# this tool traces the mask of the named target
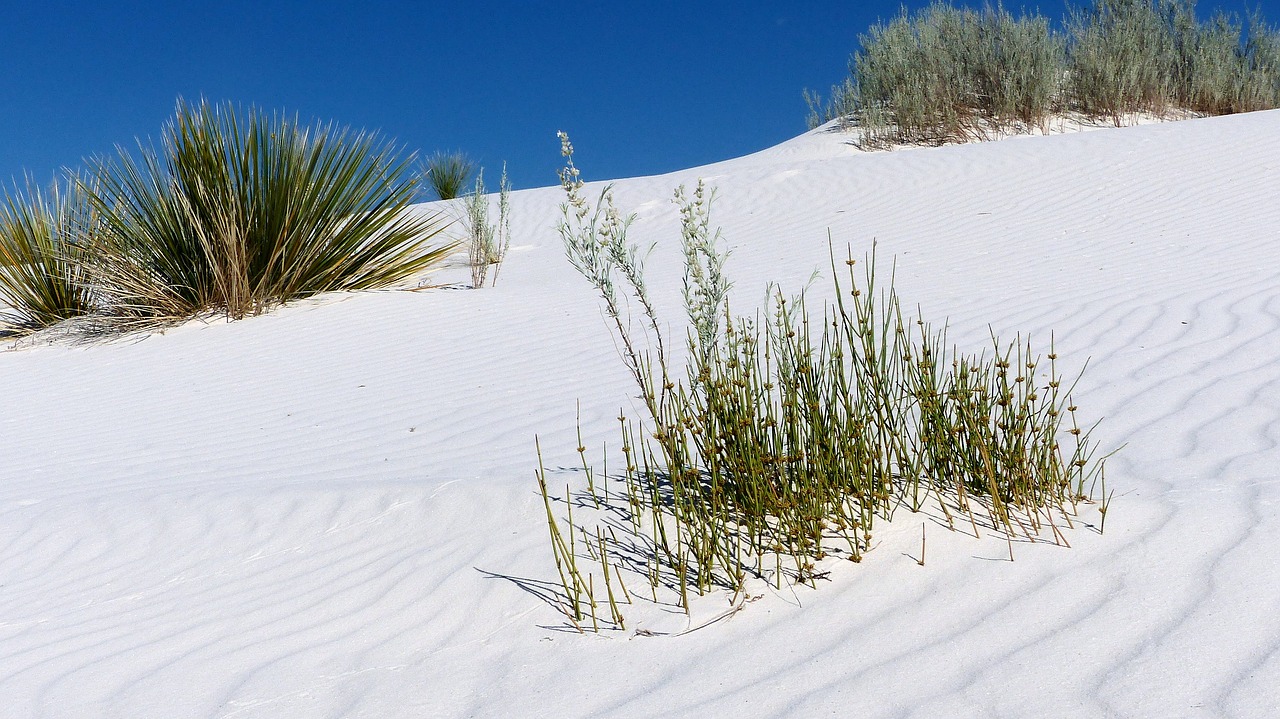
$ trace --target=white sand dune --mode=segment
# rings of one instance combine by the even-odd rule
[[[712,220],[725,230],[738,310],[758,305],[770,280],[797,291],[820,269],[810,297],[829,297],[828,241],[897,258],[897,290],[962,345],[981,350],[988,333],[1032,332],[1046,349],[1051,330],[1069,369],[1092,360],[1075,396],[1086,417],[1106,417],[1094,436],[1107,446],[1128,445],[1108,463],[1108,483],[1118,491],[1103,535],[1085,526],[1066,532],[1072,547],[1019,543],[963,535],[904,511],[876,533],[877,544],[860,565],[842,564],[820,588],[766,595],[729,619],[680,637],[577,636],[549,604],[497,574],[546,581],[554,576],[534,473],[536,433],[556,482],[575,481],[576,412],[589,447],[614,441],[619,407],[638,417],[629,382],[590,287],[567,265],[556,230],[558,187],[513,194],[515,247],[495,289],[372,293],[317,299],[242,322],[189,323],[164,334],[91,345],[44,345],[0,353],[0,717],[991,717],[1269,717],[1280,709],[1280,111],[1102,131],[889,153],[858,153],[838,134],[814,132],[744,159],[616,184],[618,205],[638,210],[633,239],[657,243],[648,274],[661,311],[680,337],[678,213],[669,198],[674,186],[704,177],[719,189]],[[928,526],[928,562],[916,564],[921,522]],[[591,174],[591,147],[578,147],[580,165]],[[462,268],[437,279],[463,282]],[[727,605],[708,597],[707,615]]]

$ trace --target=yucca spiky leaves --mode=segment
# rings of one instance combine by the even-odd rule
[[[92,218],[75,182],[43,192],[29,185],[26,191],[6,194],[0,208],[0,300],[9,307],[0,322],[10,332],[31,332],[92,311],[93,303],[86,276],[86,237],[92,234]]]
[[[428,246],[444,224],[436,217],[410,211],[418,185],[409,163],[399,158],[395,149],[374,136],[328,125],[302,127],[296,118],[269,115],[253,107],[242,113],[232,106],[179,102],[176,116],[164,130],[159,147],[140,143],[137,158],[121,149],[117,157],[94,162],[91,182],[81,185],[102,222],[94,279],[111,313],[126,320],[149,322],[180,318],[215,308],[236,319],[269,305],[328,291],[379,288],[410,278],[442,260],[454,246]]]
[[[475,164],[462,152],[443,153],[437,152],[425,162],[425,173],[427,181],[440,200],[449,200],[459,197],[463,192],[475,170]]]

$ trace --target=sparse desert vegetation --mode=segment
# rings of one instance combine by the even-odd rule
[[[1280,249],[1280,111],[1236,112],[1212,90],[1239,67],[1234,24],[1216,34],[1201,6],[1198,41],[1230,49],[1187,104],[1114,115],[1131,98],[1160,98],[1166,79],[1140,72],[1087,113],[1042,49],[1070,52],[1069,18],[1038,25],[1013,10],[937,21],[996,50],[938,65],[992,100],[990,116],[946,116],[961,145],[908,147],[864,152],[836,122],[802,133],[798,70],[827,67],[822,86],[839,81],[856,33],[899,12],[899,3],[606,4],[557,13],[535,5],[321,3],[311,8],[30,3],[6,15],[9,109],[0,119],[0,167],[15,178],[0,196],[0,719],[111,717],[219,719],[578,717],[1271,717],[1280,705]],[[378,290],[296,296],[400,272],[396,236],[443,261]],[[451,199],[440,200],[423,168],[434,150],[456,148],[476,162]],[[1159,12],[1097,30],[1145,38],[1168,28]],[[177,88],[242,98],[247,104],[172,103]],[[557,125],[571,131],[579,149],[548,142]],[[920,124],[921,143],[949,142],[948,134]],[[316,114],[392,135],[315,123]]]
[[[1244,19],[1220,11],[1205,21],[1197,17],[1195,0],[1095,0],[1090,7],[1073,10],[1058,28],[1040,14],[1014,15],[999,5],[978,10],[937,2],[915,13],[906,12],[863,33],[849,64],[850,77],[823,97],[806,91],[811,128],[836,118],[859,129],[861,145],[874,149],[895,144],[958,142],[1043,128],[1054,115],[1076,114],[1120,124],[1133,113],[1160,115],[1172,112],[1218,115],[1280,107],[1280,32],[1255,12]]]
[[[460,151],[436,152],[426,160],[422,171],[427,183],[439,200],[449,200],[457,198],[464,193],[469,181],[476,170],[475,163],[464,153]]]
[[[570,262],[599,292],[617,345],[649,416],[636,423],[621,417],[621,470],[595,472],[582,445],[578,449],[588,486],[577,495],[567,486],[562,498],[569,510],[562,529],[540,457],[538,479],[563,595],[562,610],[575,627],[599,630],[606,600],[605,627],[626,628],[619,604],[635,595],[622,581],[623,575],[646,577],[652,598],[667,592],[688,612],[690,596],[724,588],[738,601],[753,577],[781,588],[784,582],[814,584],[825,558],[836,556],[858,562],[871,546],[873,525],[904,507],[916,512],[930,506],[952,528],[1064,543],[1078,504],[1100,494],[1103,520],[1109,503],[1103,464],[1071,398],[1073,383],[1064,381],[1052,342],[1047,357],[1035,353],[1030,339],[992,340],[988,355],[963,353],[922,318],[908,318],[890,280],[878,276],[874,251],[857,271],[852,255],[832,264],[836,301],[812,321],[803,296],[789,298],[776,288],[761,315],[735,316],[728,305],[727,254],[710,222],[712,194],[701,182],[691,193],[677,189],[685,263],[684,304],[688,320],[687,365],[679,369],[644,279],[644,253],[626,237],[631,220],[615,206],[610,186],[593,202],[587,198],[568,138],[560,135],[567,164],[560,177],[566,196],[560,230]]]
[[[89,246],[82,238],[95,232],[96,217],[84,199],[81,183],[73,178],[46,191],[29,183],[25,190],[6,194],[0,208],[0,298],[9,310],[0,320],[0,324],[11,331],[28,332],[93,312],[96,305],[90,287],[90,269]]]
[[[482,169],[477,174],[473,190],[465,199],[465,213],[464,222],[469,263],[473,288],[483,288],[488,277],[495,285],[511,241],[510,194],[511,189],[504,163],[499,185],[497,217],[493,223],[489,221],[489,198],[486,194]]]
[[[10,195],[0,216],[0,292],[11,307],[10,329],[29,332],[73,316],[88,315],[112,325],[151,326],[214,310],[236,319],[277,304],[324,292],[382,287],[402,281],[438,264],[455,246],[451,243],[434,244],[443,225],[439,216],[408,211],[419,189],[410,161],[376,136],[330,125],[301,126],[296,119],[233,106],[181,102],[158,144],[140,143],[137,151],[93,159],[88,169],[49,194],[36,190]]]

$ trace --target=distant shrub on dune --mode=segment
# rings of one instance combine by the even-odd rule
[[[1243,48],[1243,59],[1245,63],[1245,70],[1238,98],[1241,111],[1255,111],[1280,107],[1280,28],[1267,25],[1259,13],[1255,13],[1249,17],[1247,25],[1248,39]]]
[[[880,147],[898,143],[937,143],[982,139],[992,134],[1032,130],[1056,114],[1073,113],[1120,122],[1128,114],[1179,110],[1205,114],[1222,114],[1280,107],[1280,34],[1254,13],[1246,24],[1222,12],[1203,22],[1197,19],[1194,0],[1096,0],[1090,8],[1072,11],[1059,32],[1041,15],[1013,16],[999,6],[976,11],[937,2],[914,14],[904,13],[886,24],[877,24],[860,37],[860,47],[850,60],[850,78],[832,89],[827,99],[806,90],[810,127],[838,118],[859,127],[864,146]]]
[[[858,97],[855,105],[870,144],[894,142],[932,142],[979,137],[988,130],[1039,125],[1050,115],[1063,53],[1062,38],[1051,31],[1046,20],[1040,17],[1015,18],[1003,9],[961,10],[937,2],[913,17],[904,15],[883,26],[875,26],[862,39],[863,50],[852,59]]]
[[[1176,56],[1176,37],[1191,34],[1197,24],[1193,15],[1187,18],[1179,7],[1170,5],[1169,10],[1178,14],[1168,16],[1150,2],[1130,0],[1099,0],[1089,11],[1073,12],[1067,23],[1071,46],[1065,92],[1072,105],[1089,116],[1113,118],[1117,123],[1125,113],[1136,111],[1164,112],[1174,104],[1176,85],[1175,76],[1180,70]]]
[[[428,183],[440,200],[455,199],[461,195],[475,171],[475,164],[464,154],[460,152],[443,153],[437,152],[425,161],[424,174]]]

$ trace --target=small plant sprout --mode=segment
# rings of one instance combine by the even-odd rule
[[[924,523],[922,523],[921,542],[920,557],[917,563],[921,566],[925,565],[926,535],[926,527]]]
[[[1047,363],[1021,335],[1006,343],[993,335],[986,353],[965,354],[922,319],[907,316],[893,287],[893,272],[878,274],[874,247],[863,262],[831,256],[836,302],[813,313],[802,296],[788,297],[774,287],[764,308],[752,316],[735,316],[728,307],[727,251],[709,222],[713,193],[700,184],[692,191],[677,189],[685,267],[686,358],[684,368],[671,366],[663,331],[643,280],[643,252],[625,237],[631,220],[616,209],[609,186],[589,203],[568,137],[559,135],[566,165],[559,175],[566,196],[559,228],[569,261],[598,291],[624,363],[638,386],[647,415],[635,421],[619,416],[623,462],[620,491],[601,497],[596,488],[611,477],[594,473],[579,433],[578,447],[587,487],[578,504],[566,487],[566,531],[550,500],[539,447],[539,480],[568,618],[580,628],[587,603],[596,629],[594,571],[583,580],[574,543],[582,535],[590,561],[599,565],[613,629],[626,626],[612,582],[625,590],[624,574],[646,578],[654,602],[669,602],[689,614],[695,597],[722,590],[732,603],[742,602],[751,581],[812,586],[829,574],[822,563],[841,557],[856,562],[870,549],[873,526],[902,507],[921,512],[930,507],[954,529],[957,516],[980,536],[980,527],[1005,538],[1012,559],[1013,538],[1066,544],[1055,517],[1070,519],[1103,467],[1087,430],[1081,428],[1052,343]],[[922,524],[919,565],[925,564],[926,526]]]
[[[485,193],[482,170],[477,174],[473,192],[465,198],[465,213],[464,222],[467,236],[468,256],[473,288],[484,287],[489,270],[493,269],[492,283],[496,284],[498,274],[509,247],[511,238],[509,194],[510,187],[504,163],[500,184],[497,222],[489,224],[489,198]]]

